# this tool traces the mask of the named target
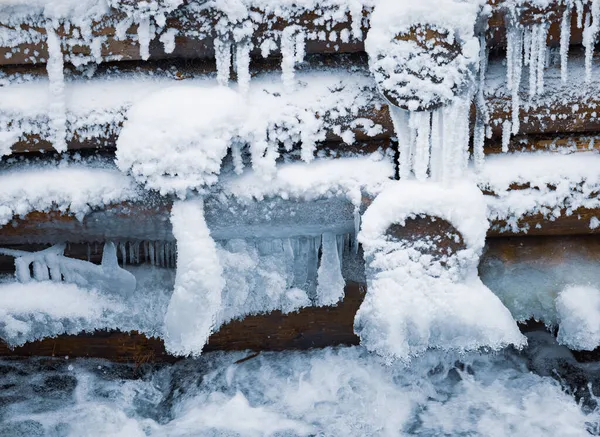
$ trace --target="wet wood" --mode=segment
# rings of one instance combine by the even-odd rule
[[[291,349],[300,350],[338,345],[358,345],[358,338],[353,331],[354,316],[364,298],[365,292],[365,284],[347,283],[345,290],[345,299],[335,307],[311,307],[302,309],[295,313],[285,315],[278,311],[265,315],[250,316],[226,324],[210,337],[203,351],[232,350],[278,351]],[[48,356],[76,358],[83,357],[95,357],[104,358],[114,361],[140,364],[148,362],[170,362],[178,359],[166,353],[163,341],[156,338],[148,338],[140,333],[99,332],[67,336],[59,336],[29,343],[13,349],[0,341],[0,357],[13,356]]]

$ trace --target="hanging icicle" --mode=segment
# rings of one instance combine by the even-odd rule
[[[50,104],[48,114],[52,131],[52,140],[53,146],[58,153],[67,151],[66,137],[67,133],[67,123],[65,93],[64,70],[64,62],[60,39],[56,32],[60,26],[58,21],[52,20],[46,24],[48,59],[46,67],[49,81]]]
[[[220,85],[227,86],[230,78],[230,74],[232,58],[231,47],[231,42],[227,39],[217,36],[214,41],[214,45],[217,71],[217,81]]]

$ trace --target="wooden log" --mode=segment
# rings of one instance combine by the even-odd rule
[[[358,338],[353,331],[354,316],[364,298],[365,285],[356,283],[347,283],[344,300],[334,307],[310,307],[285,315],[278,311],[265,315],[249,316],[243,319],[230,322],[211,335],[203,351],[234,350],[277,351],[291,349],[300,350],[338,345],[358,345]],[[12,349],[0,340],[0,357],[15,356],[26,357],[35,356],[70,357],[68,358],[91,357],[104,358],[114,361],[141,364],[148,362],[171,362],[178,359],[166,353],[163,341],[156,338],[150,338],[138,333],[107,332],[97,331],[97,333],[55,337],[33,342]]]
[[[305,308],[295,313],[284,315],[277,311],[267,315],[249,316],[242,320],[232,321],[211,336],[204,351],[227,350],[270,350],[305,349],[343,344],[348,345],[358,344],[358,340],[353,331],[354,316],[365,295],[365,284],[347,283],[345,300],[333,307]],[[103,332],[103,331],[73,336],[61,336],[37,341],[12,349],[0,342],[0,357],[59,356],[109,358],[114,361],[141,364],[148,362],[169,362],[177,359],[166,353],[163,342],[159,339],[146,337],[138,333]],[[535,269],[535,265],[559,266],[570,260],[576,259],[600,263],[600,235],[590,236],[573,236],[492,238],[487,240],[481,264],[493,259],[508,265],[521,264]],[[427,220],[420,219],[408,224],[412,233],[427,224]],[[537,275],[538,280],[544,280]]]
[[[363,41],[359,39],[341,40],[340,35],[347,33],[352,35],[352,18],[348,16],[333,22],[326,18],[327,10],[297,10],[289,20],[255,9],[251,20],[254,26],[253,40],[255,45],[252,55],[260,56],[260,43],[289,26],[298,26],[317,38],[309,38],[306,45],[306,53],[353,53],[364,51]],[[188,5],[184,5],[167,15],[164,28],[177,30],[174,50],[167,54],[158,34],[149,44],[150,59],[194,59],[214,57],[214,39],[216,32],[216,24],[221,17],[219,10],[206,8],[198,12]],[[122,37],[118,36],[117,27],[127,19],[124,12],[113,9],[108,15],[92,23],[92,36],[103,38],[100,48],[101,59],[120,61],[142,60],[137,34],[138,26],[131,22]],[[0,47],[0,65],[45,63],[48,58],[44,21],[42,16],[36,18],[37,24],[22,24],[17,30],[11,23],[0,23],[6,29],[12,29],[16,32],[30,32],[29,42],[13,46]],[[506,41],[505,17],[506,13],[502,2],[490,0],[493,12],[488,21],[488,37],[490,47],[505,47]],[[60,27],[56,33],[63,39],[68,54],[90,57],[93,53],[88,43],[78,36],[82,31],[76,26],[72,25],[67,28]],[[559,44],[562,3],[554,2],[545,14],[551,23],[548,35],[548,44],[555,46]],[[523,24],[531,24],[539,10],[537,6],[530,4],[523,8],[521,15]],[[580,44],[582,40],[582,29],[577,28],[575,16],[573,19],[570,44]],[[364,10],[362,34],[368,33],[370,10]]]

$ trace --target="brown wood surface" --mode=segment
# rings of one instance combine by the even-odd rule
[[[353,320],[366,292],[365,284],[347,283],[345,299],[335,307],[305,308],[295,313],[284,315],[277,311],[266,315],[249,316],[242,320],[232,321],[211,336],[204,351],[227,350],[270,350],[305,349],[337,345],[358,345],[358,338],[353,331]],[[37,341],[12,349],[0,342],[0,357],[54,356],[59,357],[100,357],[114,361],[141,364],[148,362],[169,362],[178,359],[167,354],[163,342],[159,339],[146,337],[138,333],[107,332],[100,331],[71,336],[60,336]],[[482,258],[482,264],[493,258],[505,264],[523,263],[528,264],[559,265],[569,260],[582,259],[588,262],[600,262],[600,235],[588,236],[518,237],[488,239]]]
[[[228,350],[236,350],[275,351],[291,349],[307,349],[338,345],[358,345],[358,338],[353,331],[354,316],[364,298],[365,288],[363,284],[347,283],[344,300],[334,307],[311,307],[302,309],[295,313],[285,315],[278,311],[265,315],[249,316],[243,319],[230,322],[222,327],[210,337],[203,351]],[[13,356],[49,356],[74,358],[79,357],[97,357],[109,359],[113,361],[136,363],[173,361],[177,359],[166,353],[163,341],[156,338],[148,338],[142,334],[137,333],[107,332],[100,331],[92,333],[85,333],[78,335],[65,335],[33,342],[11,349],[4,343],[0,341],[0,357]]]
[[[152,59],[182,58],[187,59],[214,58],[213,36],[209,26],[209,36],[201,38],[194,36],[195,24],[199,21],[197,15],[184,5],[168,15],[166,28],[177,28],[180,32],[176,39],[175,49],[171,54],[165,53],[157,36],[150,44],[150,55]],[[118,54],[121,61],[141,60],[137,38],[137,25],[133,24],[127,29],[125,40],[116,39],[115,24],[126,17],[123,13],[113,9],[106,17],[92,26],[93,35],[107,37],[101,48],[103,59]],[[329,36],[332,30],[339,34],[343,30],[351,31],[351,20],[348,16],[346,22],[334,25],[322,19],[322,12],[318,10],[312,11],[307,10],[299,14],[290,22],[278,17],[271,17],[272,24],[259,23],[253,37],[257,42],[263,40],[271,30],[281,30],[294,23],[312,32],[324,32]],[[44,28],[22,25],[21,29],[31,29],[40,34],[42,42],[32,44],[28,43],[13,47],[0,47],[0,65],[43,63],[48,57]],[[488,21],[488,39],[490,47],[504,47],[506,43],[505,12],[500,1],[489,0],[494,7],[493,12]],[[339,40],[334,42],[326,41],[307,41],[306,53],[353,53],[365,50],[363,42],[352,40],[345,43]],[[562,5],[558,3],[542,13],[551,23],[547,43],[552,46],[558,46],[560,39],[560,25]],[[535,6],[526,5],[521,15],[523,24],[536,21],[533,17],[540,12]],[[577,28],[575,17],[572,19],[571,44],[582,44],[582,29]],[[215,23],[219,18],[219,12],[213,9],[206,9],[199,15],[207,23]],[[83,44],[72,48],[74,54],[90,55],[90,49]],[[72,39],[76,26],[71,26],[69,30],[59,29],[59,36]],[[363,28],[363,33],[368,32],[368,19],[369,15],[367,11]],[[264,11],[252,11],[264,15]],[[259,50],[255,49],[254,54],[258,56]],[[39,53],[34,57],[34,52]]]

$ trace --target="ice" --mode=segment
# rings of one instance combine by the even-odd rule
[[[169,54],[174,52],[175,47],[175,39],[177,35],[178,30],[174,28],[170,28],[162,33],[159,39],[163,46],[165,53]]]
[[[251,46],[248,42],[244,42],[236,44],[236,51],[235,62],[238,84],[239,89],[242,94],[247,94],[249,88],[250,78],[250,54]]]
[[[558,340],[559,343],[567,346],[571,349],[580,350],[594,350],[600,346],[600,290],[591,286],[569,286],[560,292],[556,299],[556,307],[559,321]]]
[[[454,102],[442,108],[432,111],[413,112],[395,108],[390,109],[395,130],[399,143],[399,174],[401,179],[411,178],[411,172],[417,180],[425,181],[429,176],[433,181],[448,182],[463,176],[467,167],[469,158],[469,122],[470,96],[460,98],[456,98]]]
[[[65,101],[64,66],[63,57],[60,40],[56,33],[57,22],[51,22],[46,26],[48,55],[47,69],[49,86],[49,92],[51,100],[48,110],[51,128],[53,131],[53,147],[59,152],[63,152],[67,150],[66,137],[66,106]]]
[[[568,56],[571,33],[571,17],[573,5],[570,3],[568,3],[563,14],[561,22],[560,47],[561,65],[561,78],[562,82],[566,84],[568,80]]]
[[[474,28],[481,5],[480,1],[428,0],[400,2],[393,0],[381,0],[377,4],[371,17],[369,33],[365,41],[365,49],[369,56],[370,68],[379,86],[383,85],[388,94],[402,106],[410,110],[418,110],[420,106],[426,108],[452,102],[457,94],[462,94],[466,88],[472,85],[479,58],[479,40],[474,34]],[[445,43],[450,45],[457,43],[460,47],[460,53],[450,55],[447,62],[438,62],[432,52],[419,45],[415,40],[396,38],[402,34],[410,34],[411,28],[417,23],[427,24],[443,34],[448,33]],[[425,74],[409,74],[407,71],[417,72],[428,72]],[[400,64],[406,71],[397,71]],[[437,51],[443,50],[442,44]]]
[[[563,215],[571,215],[580,208],[594,209],[600,206],[599,200],[595,194],[600,186],[600,156],[592,151],[566,155],[549,152],[533,153],[511,154],[488,157],[477,178],[480,188],[493,192],[495,196],[488,196],[488,217],[492,220],[502,220],[508,222],[502,230],[527,231],[517,222],[522,216],[540,213],[551,221]],[[522,189],[510,189],[513,184],[523,187]]]
[[[20,164],[4,169],[0,174],[0,224],[5,225],[16,216],[24,216],[33,211],[45,211],[54,210],[73,215],[81,219],[94,208],[123,201],[140,199],[140,192],[134,182],[113,167],[94,162],[82,163],[63,161],[62,163],[28,164]]]
[[[334,305],[343,299],[345,282],[341,270],[341,256],[335,234],[327,233],[322,235],[322,244],[321,242],[322,252],[318,271],[317,284],[317,306],[323,306]]]
[[[223,86],[227,86],[230,77],[231,59],[231,42],[227,40],[223,40],[222,37],[217,37],[214,41],[215,54],[217,67],[217,82]]]
[[[60,283],[45,281],[24,283],[0,283],[0,337],[12,343],[22,343],[28,339],[61,333],[77,334],[83,325],[97,323],[105,310],[117,308],[119,305],[99,292],[83,290],[74,284]]]
[[[201,199],[174,202],[171,213],[171,220],[178,250],[177,269],[174,291],[170,301],[165,319],[165,346],[170,353],[177,355],[199,355],[215,327],[217,315],[221,305],[221,296],[225,283],[222,266],[219,260],[216,245],[212,239],[204,218],[204,207]]]
[[[104,247],[101,265],[96,265],[87,261],[65,257],[63,253],[66,245],[56,245],[38,252],[26,252],[0,248],[0,254],[11,256],[15,257],[16,278],[19,282],[26,283],[32,279],[28,268],[33,264],[34,279],[40,281],[51,279],[59,282],[63,280],[68,283],[75,284],[83,288],[94,289],[106,293],[121,295],[131,295],[136,287],[136,279],[132,274],[122,269],[118,265],[115,243],[107,242]]]
[[[477,187],[466,182],[457,182],[447,187],[432,182],[400,181],[390,183],[365,212],[359,240],[362,244],[367,264],[367,295],[355,318],[355,330],[361,338],[361,344],[391,360],[398,359],[406,361],[430,348],[468,350],[486,347],[497,349],[510,344],[523,345],[524,340],[508,310],[500,301],[480,280],[476,271],[488,226],[484,197]],[[437,243],[424,237],[411,244],[386,236],[387,229],[393,224],[404,225],[405,221],[418,215],[426,215],[447,221],[453,225],[464,241],[466,247],[439,259],[427,253],[428,246],[436,247]]]
[[[409,366],[399,364],[388,366],[378,357],[359,347],[304,351],[264,352],[252,359],[235,364],[248,356],[247,352],[209,354],[197,360],[186,360],[145,370],[143,378],[132,378],[133,366],[126,367],[95,360],[34,360],[0,363],[6,384],[4,391],[7,401],[0,406],[4,430],[10,435],[45,435],[55,437],[66,435],[115,436],[141,436],[240,435],[351,436],[359,432],[361,436],[437,436],[466,435],[491,437],[553,435],[569,437],[583,436],[598,423],[598,412],[593,409],[586,410],[551,377],[537,375],[529,370],[528,363],[533,361],[548,365],[553,362],[545,356],[559,351],[557,346],[531,351],[525,357],[514,353],[453,355],[432,351]]]
[[[585,48],[585,70],[586,74],[585,77],[587,82],[591,81],[592,73],[593,52],[595,45],[597,36],[600,29],[600,2],[597,0],[591,0],[591,10],[586,15],[586,24],[583,31],[583,38],[582,43]]]

